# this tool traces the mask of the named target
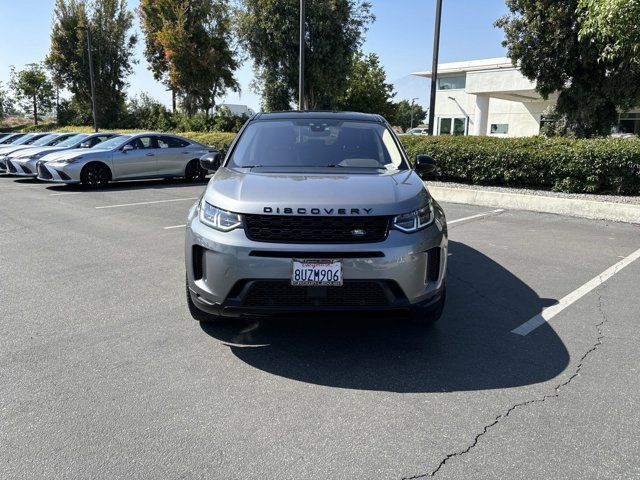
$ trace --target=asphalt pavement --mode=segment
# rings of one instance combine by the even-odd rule
[[[640,305],[640,226],[457,204],[443,204],[450,224],[448,295],[444,317],[432,328],[413,326],[398,318],[380,316],[275,318],[202,327],[187,313],[184,288],[184,225],[186,212],[205,186],[158,181],[120,183],[96,192],[0,176],[0,479],[84,478],[360,479],[451,478],[640,478],[640,380]],[[523,324],[539,326],[521,335]]]

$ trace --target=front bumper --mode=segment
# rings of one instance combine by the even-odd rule
[[[14,159],[6,159],[4,162],[6,169],[6,173],[16,176],[29,177],[37,177],[36,165],[36,161],[26,161]]]
[[[77,169],[74,164],[51,164],[40,161],[36,163],[37,176],[38,180],[55,183],[63,183],[67,184],[80,183],[79,172],[76,172]]]
[[[446,273],[448,244],[444,217],[440,213],[433,226],[411,235],[392,229],[385,241],[365,244],[276,244],[249,240],[241,228],[224,234],[200,223],[192,207],[186,231],[185,255],[188,286],[192,300],[202,311],[225,316],[261,315],[290,312],[339,311],[370,311],[407,310],[416,306],[425,307],[437,302],[443,289]],[[344,287],[291,287],[292,258],[342,258]],[[256,295],[255,289],[261,289],[261,295]],[[339,292],[333,289],[345,289]]]

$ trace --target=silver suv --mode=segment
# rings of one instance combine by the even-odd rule
[[[431,323],[439,318],[444,307],[447,258],[447,227],[443,210],[430,195],[421,177],[435,169],[435,160],[424,155],[416,156],[416,170],[410,167],[406,153],[388,123],[378,115],[353,113],[289,112],[256,115],[247,122],[232,144],[223,162],[220,153],[205,155],[201,160],[202,169],[217,170],[203,195],[189,211],[186,233],[186,289],[188,306],[193,317],[202,322],[228,317],[258,316],[287,313],[339,311],[400,311],[419,323]]]

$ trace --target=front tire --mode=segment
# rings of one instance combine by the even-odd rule
[[[108,184],[111,178],[111,173],[109,169],[106,165],[99,163],[90,163],[83,168],[81,172],[81,184],[87,188],[96,189],[102,188]]]
[[[198,308],[192,300],[189,288],[188,281],[186,281],[186,291],[187,303],[189,311],[194,320],[203,323],[207,323],[220,322],[223,318],[223,317],[205,312]]]
[[[205,179],[208,172],[200,166],[199,160],[194,159],[187,164],[185,171],[185,178],[187,182],[192,183],[203,182]]]
[[[411,309],[409,315],[409,319],[411,323],[424,326],[431,325],[438,321],[442,316],[446,300],[446,287],[443,287],[442,293],[440,299],[435,304],[425,307],[416,306]]]

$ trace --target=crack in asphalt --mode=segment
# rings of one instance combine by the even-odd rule
[[[511,305],[506,305],[502,304],[492,297],[483,293],[481,290],[476,287],[474,283],[468,280],[456,275],[449,271],[447,274],[449,277],[454,279],[467,286],[471,290],[478,296],[489,303],[503,309],[507,309],[514,313],[515,313],[515,309],[512,308]]]
[[[496,416],[492,422],[484,426],[482,431],[476,435],[472,442],[465,449],[452,453],[446,455],[440,462],[435,469],[427,473],[402,478],[401,480],[416,480],[435,476],[446,464],[451,459],[465,455],[471,451],[479,442],[481,438],[491,429],[513,413],[515,410],[526,407],[532,404],[542,403],[549,399],[558,398],[562,389],[570,384],[574,379],[578,377],[586,360],[601,346],[605,337],[603,330],[603,326],[608,321],[603,307],[603,299],[600,291],[604,286],[593,291],[598,295],[598,309],[602,317],[601,321],[595,325],[597,332],[597,336],[594,343],[582,356],[573,374],[566,380],[555,387],[553,394],[548,394],[538,398],[518,403],[512,406],[505,412]]]

